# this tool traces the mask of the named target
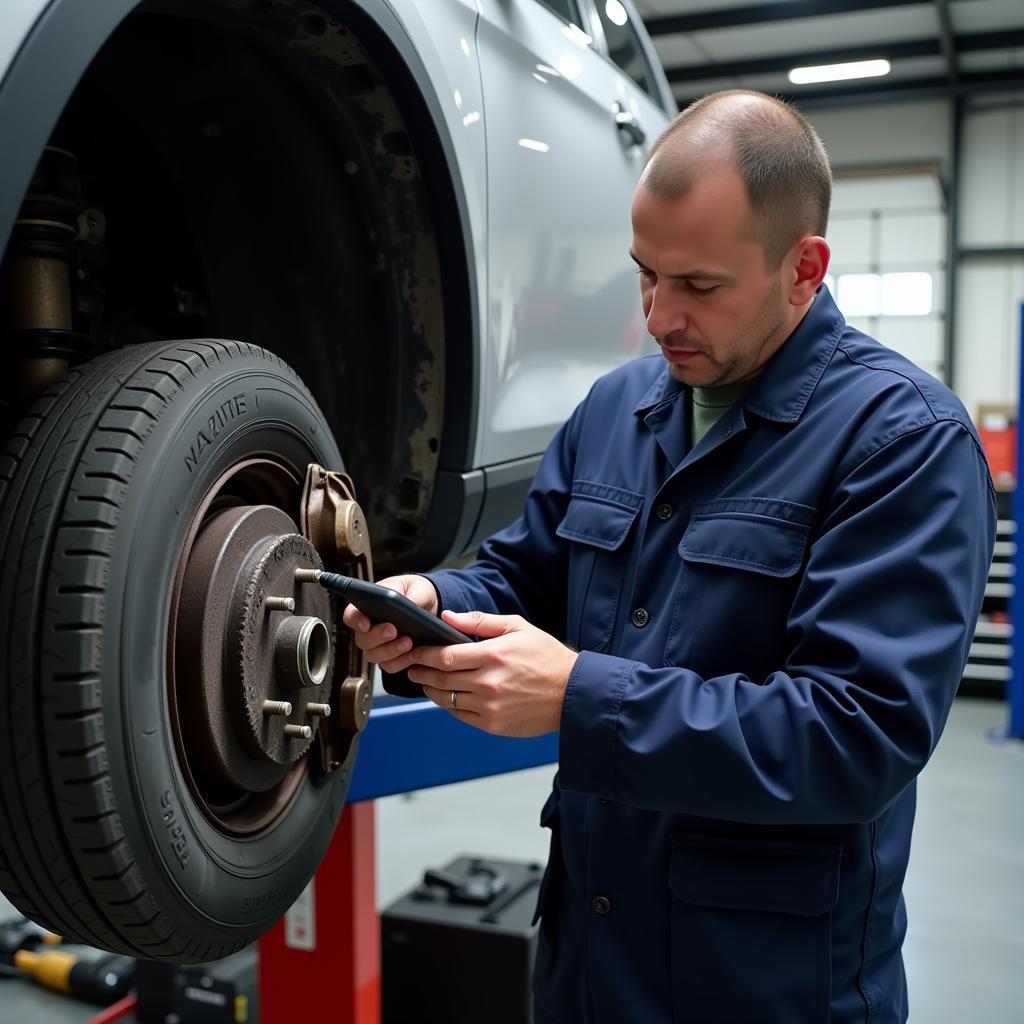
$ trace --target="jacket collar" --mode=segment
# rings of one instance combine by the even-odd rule
[[[827,288],[822,284],[804,318],[753,383],[742,401],[743,406],[770,421],[792,423],[799,419],[818,382],[834,353],[846,323]],[[642,416],[661,403],[674,400],[681,393],[690,389],[676,380],[666,367],[635,407],[634,412]]]

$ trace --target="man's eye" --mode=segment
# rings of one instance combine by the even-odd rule
[[[640,267],[635,267],[635,273],[641,276],[646,278],[650,278],[654,276],[654,272],[646,268]]]
[[[700,295],[709,295],[718,289],[719,285],[716,284],[704,287],[699,286],[692,281],[687,283],[689,288],[693,293]]]

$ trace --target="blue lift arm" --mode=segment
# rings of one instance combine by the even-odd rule
[[[382,697],[376,700],[362,737],[348,797],[350,803],[553,763],[558,759],[557,732],[528,740],[493,736],[460,721],[448,712],[429,701]]]

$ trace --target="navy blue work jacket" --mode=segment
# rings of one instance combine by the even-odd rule
[[[538,908],[544,918],[534,982],[538,1022],[792,1024],[902,1023],[908,1012],[901,948],[906,920],[901,890],[909,855],[917,776],[937,743],[966,661],[994,546],[995,502],[986,462],[966,411],[948,388],[846,323],[824,287],[800,324],[740,401],[690,450],[690,390],[672,378],[661,355],[637,359],[600,379],[547,449],[520,519],[485,542],[471,567],[431,573],[446,608],[520,615],[581,651],[564,695],[555,789],[541,816],[553,830],[552,853]]]

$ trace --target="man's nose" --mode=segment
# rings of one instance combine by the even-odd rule
[[[678,301],[668,288],[656,286],[650,293],[649,304],[646,313],[646,324],[648,332],[655,338],[661,339],[677,332],[685,332],[688,325],[688,319],[682,303]]]

